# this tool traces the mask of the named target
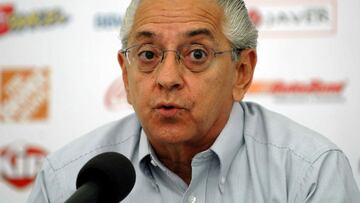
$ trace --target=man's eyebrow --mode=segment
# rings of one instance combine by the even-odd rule
[[[214,39],[214,37],[211,31],[205,28],[201,28],[201,29],[192,30],[185,33],[185,36],[190,37],[198,36],[200,35],[204,35],[210,37],[212,39]]]
[[[142,31],[137,33],[136,32],[135,39],[146,38],[153,38],[157,35],[153,32],[147,31]]]

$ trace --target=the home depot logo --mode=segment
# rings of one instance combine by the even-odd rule
[[[0,71],[0,122],[16,122],[37,121],[47,119],[49,106],[49,68],[5,68]]]
[[[48,27],[60,24],[64,24],[68,21],[68,17],[63,13],[61,9],[57,8],[51,9],[47,9],[32,11],[27,13],[21,12],[16,12],[13,4],[0,4],[0,36],[1,36],[9,32],[13,32],[17,31],[17,32],[25,30],[32,30],[44,27]]]
[[[301,36],[306,36],[311,37],[319,35],[330,34],[336,33],[337,21],[337,7],[336,0],[308,0],[300,1],[278,0],[271,1],[259,0],[249,1],[248,6],[249,14],[253,22],[259,30],[261,36],[265,36],[276,37],[280,36],[284,37]]]
[[[314,79],[309,81],[298,81],[268,80],[258,80],[254,81],[249,89],[248,94],[250,96],[270,96],[275,97],[277,100],[286,101],[343,101],[343,95],[346,85],[345,81],[336,81],[326,82],[322,80],[318,79]]]
[[[47,153],[44,149],[36,146],[23,144],[14,144],[1,148],[0,149],[0,171],[1,179],[10,185],[18,189],[23,189],[30,185],[34,180],[42,164],[42,162]]]

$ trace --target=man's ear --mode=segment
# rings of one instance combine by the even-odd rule
[[[123,82],[125,89],[127,97],[127,100],[129,104],[133,104],[131,102],[131,97],[129,89],[129,85],[128,74],[126,64],[126,59],[124,55],[123,54],[119,52],[117,58],[122,71],[122,76]]]
[[[257,60],[257,54],[255,49],[246,49],[242,51],[239,54],[240,59],[237,61],[236,66],[234,82],[233,87],[233,99],[236,101],[241,101],[251,84],[256,64]]]

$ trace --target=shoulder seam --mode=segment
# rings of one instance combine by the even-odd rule
[[[258,139],[250,135],[248,134],[250,133],[244,133],[244,136],[248,137],[255,141],[255,142],[259,144],[266,145],[282,150],[287,150],[291,152],[294,155],[298,157],[307,163],[311,165],[318,160],[321,155],[330,151],[337,151],[341,152],[343,151],[337,148],[333,148],[329,146],[324,146],[319,149],[318,149],[312,154],[309,156],[315,158],[310,160],[299,153],[298,153],[291,148],[277,145],[270,142],[265,142]]]
[[[299,175],[297,179],[295,180],[299,186],[298,191],[296,193],[296,199],[301,189],[305,183],[306,174],[313,168],[315,163],[325,154],[332,153],[330,152],[335,152],[343,154],[343,151],[339,149],[328,149],[319,154],[318,155],[314,160],[308,167],[304,168],[302,175]],[[345,158],[347,159],[346,155]]]
[[[77,157],[65,163],[64,164],[64,165],[59,168],[57,168],[53,167],[53,166],[48,158],[46,158],[50,166],[54,172],[56,172],[62,169],[76,161],[87,155],[99,150],[103,148],[116,146],[117,145],[121,144],[125,142],[134,136],[129,136],[129,137],[119,142],[111,144],[103,145],[93,149],[85,153],[84,153]]]
[[[311,164],[313,163],[309,160],[308,160],[303,156],[299,154],[292,149],[288,147],[279,146],[269,142],[263,142],[259,140],[252,136],[244,134],[246,135],[243,135],[250,138],[259,144],[271,146],[278,149],[282,150],[286,150],[290,151],[290,152],[304,161],[309,164]]]

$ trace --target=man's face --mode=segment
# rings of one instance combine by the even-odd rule
[[[207,69],[201,72],[193,72],[177,61],[174,52],[166,52],[164,60],[159,64],[154,71],[145,73],[128,63],[124,55],[119,55],[119,60],[123,73],[123,77],[129,103],[133,106],[138,117],[150,141],[154,145],[185,144],[194,146],[203,145],[216,137],[224,126],[228,118],[234,100],[240,100],[245,91],[235,87],[239,82],[239,78],[243,76],[238,62],[231,59],[231,52],[216,56]],[[139,44],[152,44],[168,50],[176,50],[185,45],[205,45],[219,51],[231,49],[229,42],[222,33],[223,11],[213,1],[205,0],[144,0],[138,8],[128,40],[128,47]]]

